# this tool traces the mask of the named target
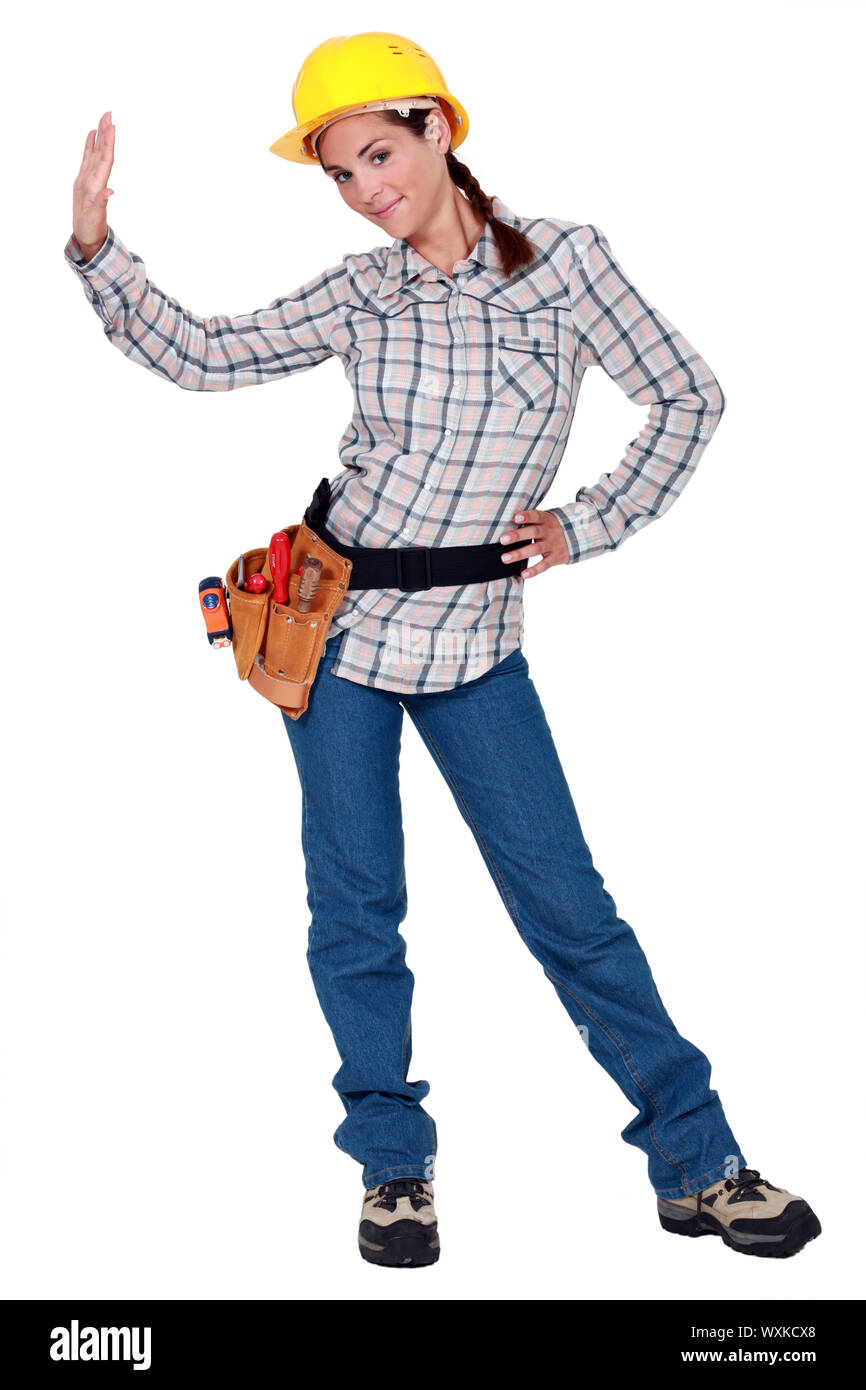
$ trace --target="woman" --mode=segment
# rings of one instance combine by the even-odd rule
[[[710,1062],[673,1026],[632,928],[620,916],[592,860],[523,651],[523,580],[611,550],[669,508],[688,481],[725,408],[721,387],[694,347],[630,285],[599,228],[555,219],[523,219],[485,192],[453,151],[466,137],[469,119],[429,56],[400,35],[370,33],[329,40],[310,53],[293,87],[296,126],[271,147],[277,155],[324,171],[344,203],[394,242],[349,256],[267,308],[238,318],[198,319],[157,289],[105,220],[115,139],[109,112],[88,136],[74,194],[74,233],[65,250],[112,342],[134,360],[188,390],[224,390],[271,381],[339,355],[355,393],[355,412],[339,444],[344,471],[316,497],[307,517],[325,540],[356,558],[376,550],[392,578],[382,587],[351,590],[337,609],[306,712],[295,721],[283,715],[303,794],[302,832],[310,912],[308,963],[342,1062],[333,1082],[346,1112],[334,1142],[364,1166],[360,1253],[372,1263],[405,1266],[434,1263],[440,1253],[432,1183],[437,1141],[426,1081],[410,1081],[412,979],[399,926],[407,911],[398,769],[403,711],[407,712],[445,778],[520,935],[543,968],[589,1049],[638,1110],[621,1137],[645,1152],[662,1227],[685,1235],[717,1234],[734,1250],[753,1255],[792,1255],[822,1229],[808,1203],[749,1169],[710,1081]],[[598,363],[633,400],[649,406],[648,421],[615,470],[562,507],[539,509],[563,454],[584,370]]]

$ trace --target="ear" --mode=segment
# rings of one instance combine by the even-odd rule
[[[451,139],[451,132],[447,120],[441,111],[432,107],[425,120],[425,138],[436,142],[437,148],[443,142],[441,153],[446,152]]]

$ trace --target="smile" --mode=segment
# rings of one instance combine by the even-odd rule
[[[389,217],[402,201],[402,196],[373,215],[379,217]]]

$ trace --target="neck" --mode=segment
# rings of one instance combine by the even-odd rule
[[[453,199],[448,199],[439,213],[420,233],[414,234],[408,238],[409,243],[418,254],[450,276],[456,262],[468,257],[479,241],[486,225],[485,221],[475,210],[467,198],[452,185],[454,192]]]

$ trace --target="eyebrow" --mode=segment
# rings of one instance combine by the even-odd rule
[[[360,158],[371,148],[373,144],[377,143],[377,140],[385,139],[388,137],[378,137],[366,145],[358,152],[357,158]],[[342,169],[342,166],[334,165],[322,165],[323,170],[327,172],[334,170]]]

